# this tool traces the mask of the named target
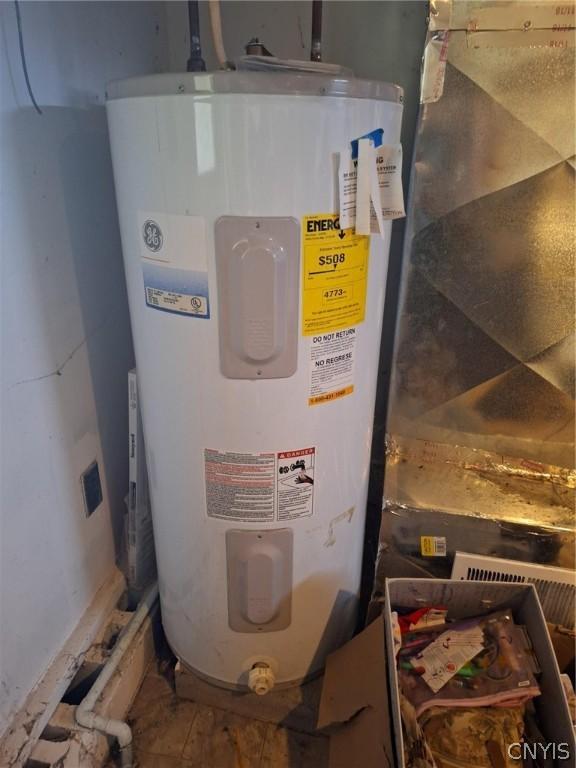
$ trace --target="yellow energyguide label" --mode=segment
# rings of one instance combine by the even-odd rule
[[[352,229],[340,230],[338,214],[329,213],[303,216],[303,267],[302,332],[304,336],[311,336],[356,325],[364,321],[365,314],[370,237],[354,234]]]

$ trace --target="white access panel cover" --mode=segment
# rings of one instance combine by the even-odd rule
[[[299,250],[300,229],[298,221],[292,218],[266,217],[237,217],[228,216],[219,218],[215,224],[215,242],[219,305],[221,371],[228,378],[274,378],[292,376],[297,366],[300,261]]]

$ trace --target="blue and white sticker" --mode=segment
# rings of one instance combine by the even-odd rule
[[[140,250],[143,272],[145,302],[148,307],[165,312],[206,319],[210,317],[209,289],[208,282],[206,231],[205,220],[201,217],[140,211],[138,216],[139,222]]]
[[[188,270],[183,270],[145,262],[143,268],[146,305],[152,308],[174,313],[206,318],[210,316],[208,293],[208,278],[207,273]]]

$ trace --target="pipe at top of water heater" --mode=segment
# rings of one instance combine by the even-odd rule
[[[320,62],[322,59],[321,40],[322,22],[322,0],[312,0],[312,17],[311,56],[310,54],[311,61],[316,61]]]
[[[223,39],[220,4],[219,0],[209,0],[209,7],[212,35],[216,55],[220,68],[226,70],[234,69],[234,65],[227,59]]]
[[[189,36],[190,36],[189,55],[187,63],[187,72],[206,71],[206,66],[202,54],[200,34],[199,13],[198,0],[188,0]]]

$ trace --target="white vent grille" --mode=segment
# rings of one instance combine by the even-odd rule
[[[456,552],[452,573],[452,580],[498,581],[514,583],[530,583],[535,586],[546,618],[550,623],[559,624],[570,629],[574,629],[576,608],[576,573],[572,570],[477,555],[461,552]]]

